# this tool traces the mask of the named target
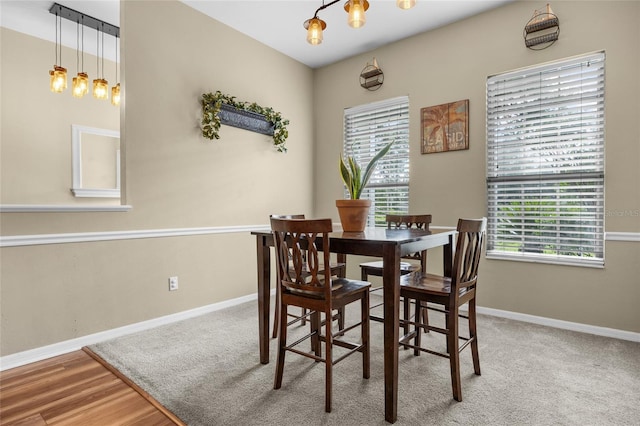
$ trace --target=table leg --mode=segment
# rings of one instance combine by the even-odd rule
[[[448,243],[443,246],[443,275],[447,277],[452,277],[452,269],[454,248],[455,244],[454,236],[452,233],[448,238]]]
[[[339,330],[343,330],[345,327],[345,319],[346,311],[345,307],[343,307],[339,309],[338,320],[338,324]],[[342,253],[338,253],[337,256],[337,262],[340,263],[346,264],[346,254]],[[340,278],[345,278],[346,276],[346,268],[344,268],[344,269],[339,275]]]
[[[269,247],[265,236],[257,235],[257,281],[259,334],[260,362],[263,364],[269,364],[269,323],[270,301],[270,269],[271,263],[270,258],[271,256]]]
[[[385,391],[385,418],[388,422],[393,423],[397,420],[398,386],[398,367],[399,353],[398,349],[399,333],[399,311],[400,289],[399,283],[400,277],[400,247],[388,245],[384,247],[383,260],[384,324],[384,369]]]

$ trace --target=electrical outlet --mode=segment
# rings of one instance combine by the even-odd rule
[[[169,277],[169,291],[173,291],[178,290],[179,286],[178,285],[178,277],[176,276],[172,277]]]

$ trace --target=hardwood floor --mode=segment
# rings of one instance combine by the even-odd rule
[[[135,391],[135,386],[123,377],[119,377],[91,356],[90,352],[81,350],[20,367],[0,372],[0,425],[27,426],[74,425],[181,425],[179,420],[142,391]]]

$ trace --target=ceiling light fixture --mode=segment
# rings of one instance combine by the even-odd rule
[[[77,77],[73,78],[73,96],[81,97],[88,92],[88,76],[84,71],[84,26],[96,30],[97,40],[97,49],[96,53],[98,78],[93,80],[93,96],[99,99],[108,99],[109,88],[108,83],[104,78],[104,34],[113,35],[116,39],[116,85],[112,88],[112,92],[118,99],[111,101],[115,105],[119,105],[120,93],[120,86],[117,82],[118,56],[118,47],[117,42],[119,35],[119,27],[110,24],[54,2],[48,11],[56,16],[56,64],[61,56],[62,45],[61,38],[62,17],[77,24],[77,43],[76,48],[78,72]],[[59,65],[54,65],[54,69],[49,71],[51,91],[61,92],[67,87],[66,80],[66,69]],[[102,32],[102,56],[100,56],[100,36]],[[82,55],[81,60],[79,50],[82,45]],[[58,45],[59,38],[58,33],[60,31],[60,45]],[[82,34],[79,33],[79,27],[82,27]],[[60,18],[60,24],[57,23]],[[99,64],[102,59],[102,65]]]
[[[58,64],[59,58],[61,63],[62,44],[61,39],[62,32],[61,27],[62,23],[58,13],[56,11],[56,32],[55,55],[55,63],[52,70],[49,71],[50,77],[50,88],[52,92],[60,93],[67,88],[67,70]],[[60,38],[60,44],[58,42]]]
[[[324,2],[315,12],[312,18],[305,21],[303,25],[307,32],[307,40],[310,44],[315,45],[321,44],[323,40],[323,32],[326,28],[326,22],[318,17],[318,13],[322,10],[339,2],[341,0],[335,0],[328,3]],[[366,21],[365,11],[369,9],[369,2],[366,0],[349,0],[344,4],[344,8],[348,15],[348,25],[354,28],[359,28],[365,25]],[[396,5],[403,9],[409,9],[415,5],[416,0],[397,0]]]
[[[369,4],[367,0],[349,0],[344,6],[345,11],[348,13],[348,24],[353,28],[359,28],[365,25],[366,21],[365,11],[369,9]]]

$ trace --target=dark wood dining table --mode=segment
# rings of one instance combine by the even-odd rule
[[[382,258],[383,264],[384,360],[385,419],[392,424],[397,420],[398,394],[399,325],[400,285],[400,260],[404,255],[438,247],[443,247],[443,272],[445,276],[451,276],[452,262],[456,230],[433,230],[368,228],[363,232],[334,232],[329,235],[331,252],[340,255],[358,255]],[[269,363],[269,335],[271,262],[271,248],[275,244],[270,229],[251,231],[256,237],[257,265],[260,361],[263,365]]]

